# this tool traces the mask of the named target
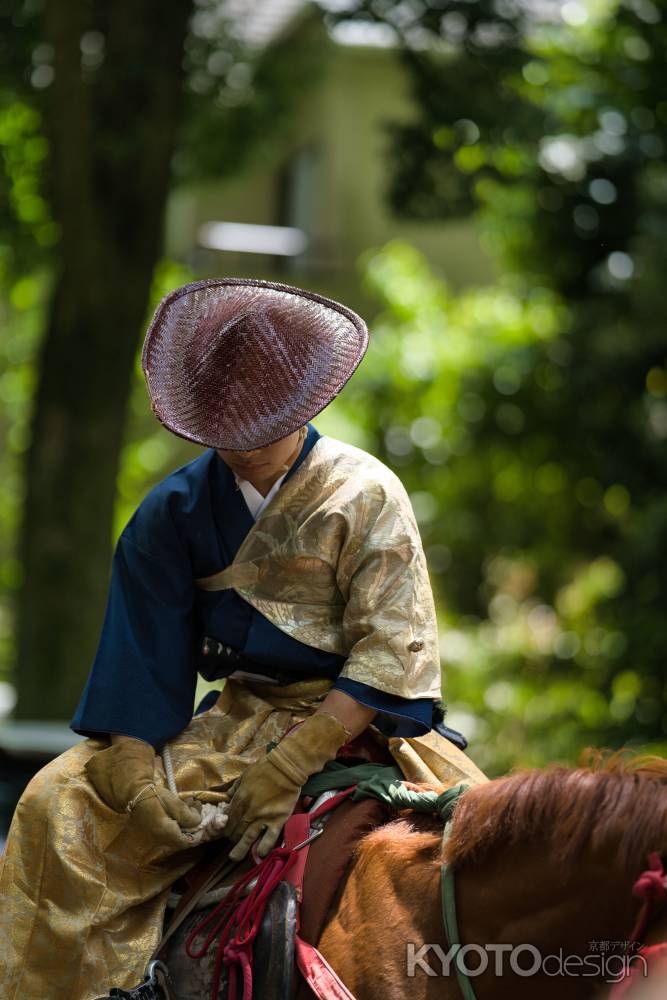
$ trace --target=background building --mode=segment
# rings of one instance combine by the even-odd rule
[[[279,38],[293,47],[295,61],[303,58],[304,51],[316,47],[320,64],[319,76],[302,96],[287,132],[273,144],[269,157],[231,180],[184,187],[172,195],[168,214],[167,253],[191,264],[198,273],[244,275],[276,279],[317,289],[367,312],[378,305],[365,300],[359,287],[358,260],[365,251],[394,239],[405,240],[423,252],[437,274],[455,287],[490,283],[494,276],[492,261],[481,250],[474,222],[424,222],[398,217],[388,204],[388,123],[415,117],[408,82],[397,49],[386,44],[386,36],[351,25],[333,33],[326,32],[320,11],[302,3],[276,3],[273,20],[266,17],[266,4],[255,4],[255,19],[249,18],[247,28],[259,44],[275,45]],[[248,230],[216,225],[229,223],[268,227],[285,227],[296,232]],[[271,251],[282,243],[284,256]],[[216,241],[228,249],[212,249]]]

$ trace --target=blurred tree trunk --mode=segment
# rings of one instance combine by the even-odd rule
[[[18,603],[18,717],[68,718],[73,711],[95,650],[106,596],[115,485],[133,364],[145,317],[153,269],[159,254],[172,155],[181,112],[183,47],[191,7],[188,0],[82,0],[48,0],[45,13],[47,41],[53,46],[55,73],[48,126],[52,149],[51,178],[54,213],[62,228],[58,270],[42,357],[27,470],[27,493],[22,538],[25,581]]]

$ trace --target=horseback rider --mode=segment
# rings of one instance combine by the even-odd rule
[[[2,955],[0,959],[0,995],[6,1000],[28,997],[86,999],[116,985],[129,986],[138,980],[157,941],[170,885],[195,863],[207,839],[226,836],[234,860],[244,857],[253,845],[261,857],[276,843],[308,777],[320,771],[345,743],[367,731],[388,748],[408,779],[452,784],[479,773],[462,751],[466,741],[442,724],[437,626],[424,555],[407,494],[394,474],[366,452],[319,434],[309,421],[339,393],[367,350],[367,327],[351,309],[312,293],[270,282],[226,279],[197,282],[176,290],[159,305],[147,334],[142,361],[154,412],[169,431],[208,448],[200,457],[167,477],[144,500],[123,532],[115,551],[108,606],[96,657],[71,727],[87,738],[36,775],[16,809],[0,876]],[[192,716],[197,672],[209,680],[225,678],[223,692],[213,692]]]

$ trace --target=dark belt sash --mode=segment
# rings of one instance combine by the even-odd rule
[[[225,678],[237,670],[258,674],[270,677],[279,685],[287,685],[308,679],[308,675],[300,674],[253,661],[222,641],[209,636],[204,636],[200,644],[198,669],[205,679],[211,681]]]

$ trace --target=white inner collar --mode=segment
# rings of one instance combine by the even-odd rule
[[[275,482],[266,496],[263,496],[249,481],[239,478],[237,479],[237,483],[241,491],[247,506],[255,522],[268,505],[275,495],[280,487],[287,473],[286,473]]]

